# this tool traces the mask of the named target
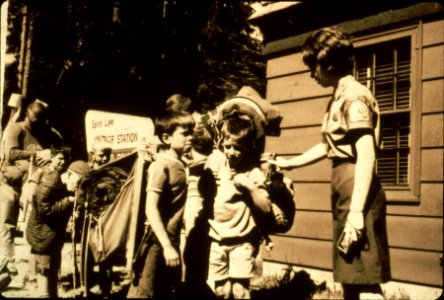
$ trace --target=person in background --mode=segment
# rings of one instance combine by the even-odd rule
[[[139,270],[133,270],[135,274],[127,295],[128,298],[163,298],[167,299],[178,296],[178,291],[180,288],[181,276],[180,233],[182,226],[182,221],[187,189],[186,165],[181,159],[183,154],[190,150],[194,121],[190,114],[179,111],[167,110],[163,115],[155,120],[155,132],[159,139],[165,146],[164,151],[158,153],[148,169],[146,206],[145,211],[149,225],[141,244],[143,250],[137,263],[144,266]]]
[[[89,167],[87,163],[83,161],[76,161],[70,164],[66,173],[61,174],[64,167],[68,152],[68,148],[55,149],[53,148],[51,152],[52,158],[51,163],[43,169],[40,180],[37,184],[36,195],[32,204],[32,208],[26,229],[26,238],[31,247],[31,252],[35,255],[37,267],[37,275],[38,297],[57,297],[57,292],[58,274],[61,264],[61,255],[66,233],[66,226],[71,215],[75,199],[75,192],[80,178],[89,172]]]
[[[236,105],[232,111],[224,115],[220,127],[220,144],[221,151],[215,151],[207,158],[206,167],[210,169],[214,175],[216,186],[212,215],[209,221],[210,228],[209,235],[211,239],[209,262],[209,279],[214,281],[214,288],[216,296],[226,299],[230,298],[243,299],[251,298],[250,289],[250,279],[254,276],[255,262],[262,236],[255,220],[271,213],[271,202],[265,184],[266,178],[260,168],[260,156],[262,152],[262,141],[263,137],[258,139],[257,130],[252,116],[240,113]]]
[[[207,158],[213,151],[215,145],[211,134],[208,128],[202,123],[200,123],[194,128],[190,156],[191,160],[188,166],[189,170],[187,196],[184,212],[184,241],[183,250],[185,294],[188,297],[193,297],[205,299],[215,296],[207,284],[210,240],[208,236],[209,227],[208,220],[210,218],[212,211],[211,203],[201,193],[198,186],[204,184],[206,189],[209,187],[199,180],[203,174],[205,165]]]
[[[180,93],[176,93],[167,98],[165,105],[165,109],[173,111],[180,111],[188,113],[191,115],[195,123],[195,127],[199,126],[202,122],[202,115],[196,111],[196,108],[191,98]],[[192,163],[193,160],[191,152],[188,152],[183,155],[182,159],[188,164]]]
[[[333,216],[333,271],[334,279],[342,284],[345,299],[383,299],[383,293],[380,284],[391,279],[386,223],[386,211],[385,194],[375,173],[375,165],[379,144],[379,130],[380,126],[378,104],[369,89],[358,82],[352,75],[354,59],[354,47],[349,35],[334,28],[323,28],[311,34],[306,40],[302,49],[303,62],[309,67],[312,76],[322,87],[334,87],[334,94],[327,107],[322,126],[323,141],[311,148],[303,154],[287,160],[279,157],[269,162],[283,169],[290,169],[307,165],[327,157],[332,160],[332,192],[331,196]]]
[[[192,114],[194,110],[193,109],[192,102],[191,98],[179,93],[175,93],[168,97],[165,103],[165,110],[181,111],[186,112]]]
[[[109,162],[111,158],[112,146],[110,142],[108,140],[105,135],[99,135],[94,138],[92,145],[92,149],[90,153],[92,158],[91,161],[90,166],[92,170],[96,170],[97,169],[103,165]]]
[[[24,182],[29,170],[46,165],[51,161],[51,152],[50,148],[59,146],[62,142],[62,138],[59,132],[50,126],[47,116],[47,104],[42,101],[37,99],[28,105],[24,121],[10,124],[5,130],[2,141],[2,151],[0,183],[5,189],[9,187],[8,196],[0,198],[0,255],[9,258],[8,268],[12,275],[18,274],[15,264],[15,257],[14,238],[20,209],[19,198],[23,182]]]
[[[112,287],[112,264],[108,261],[98,264],[98,273],[94,273],[94,262],[92,253],[90,252],[88,257],[91,257],[88,261],[87,271],[89,275],[88,278],[93,279],[88,281],[88,288],[92,294],[96,295],[100,295],[103,297],[109,297]],[[111,160],[112,149],[112,145],[104,135],[100,135],[95,137],[92,143],[91,158],[90,166],[91,170],[96,170]],[[93,285],[94,282],[98,282],[98,287]],[[88,233],[92,234],[93,230]]]
[[[185,205],[183,221],[183,228],[181,234],[181,247],[183,262],[183,274],[182,279],[184,283],[184,287],[183,291],[185,296],[201,298],[210,298],[215,295],[207,284],[209,251],[210,240],[208,236],[209,227],[208,222],[212,209],[208,199],[204,199],[198,188],[200,178],[204,170],[204,166],[207,158],[214,149],[215,144],[211,130],[202,118],[203,116],[195,110],[191,98],[181,94],[177,93],[170,96],[166,101],[166,108],[170,110],[186,112],[191,114],[195,122],[195,126],[193,130],[192,146],[189,152],[183,153],[182,160],[186,163],[188,170],[188,175],[187,199]]]

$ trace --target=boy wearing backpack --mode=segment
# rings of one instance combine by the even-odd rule
[[[213,217],[209,220],[210,226],[209,236],[212,240],[210,248],[209,271],[209,278],[214,280],[215,293],[218,297],[227,298],[233,297],[239,299],[250,298],[250,279],[254,276],[255,260],[261,239],[260,229],[255,219],[271,214],[271,204],[265,184],[266,178],[260,167],[260,156],[262,148],[257,138],[255,124],[251,117],[235,109],[223,118],[220,128],[220,146],[222,153],[218,152],[213,153],[207,160],[207,167],[211,169],[214,175],[217,188],[213,206]]]
[[[212,177],[216,188],[216,195],[206,194],[213,199],[213,215],[210,221],[210,236],[212,240],[210,254],[209,278],[214,280],[215,293],[222,298],[250,298],[250,279],[253,275],[254,266],[260,243],[263,239],[269,244],[268,234],[288,231],[293,223],[295,208],[292,185],[283,175],[267,164],[267,156],[263,153],[265,146],[265,136],[279,136],[282,117],[276,108],[260,96],[258,92],[248,86],[243,86],[237,95],[221,104],[218,108],[212,123],[218,138],[220,151],[216,150],[209,157],[206,163],[206,167],[210,174],[200,178],[206,180],[202,185],[205,190],[212,190],[211,181],[204,177]]]
[[[143,260],[144,264],[141,270],[137,270],[127,295],[128,298],[163,298],[167,299],[177,296],[177,292],[181,279],[181,261],[179,245],[180,241],[180,231],[182,227],[182,219],[186,197],[187,183],[185,164],[181,159],[182,155],[191,148],[191,141],[194,124],[193,117],[189,113],[167,110],[164,115],[155,120],[155,130],[156,134],[165,147],[165,150],[157,154],[155,160],[150,165],[148,170],[146,206],[145,210],[149,225],[147,237],[141,242],[147,244],[140,246],[144,248]]]

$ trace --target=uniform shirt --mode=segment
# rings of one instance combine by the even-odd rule
[[[170,238],[174,242],[178,242],[182,225],[182,220],[186,197],[187,189],[187,178],[185,164],[180,160],[171,158],[163,154],[158,154],[155,161],[150,164],[148,171],[148,176],[147,191],[153,191],[159,193],[160,197],[158,207],[161,217]]]
[[[214,201],[213,213],[214,213],[213,219],[209,219],[210,227],[209,236],[218,241],[231,240],[229,239],[246,237],[256,229],[257,225],[254,220],[251,208],[252,203],[248,205],[247,201],[252,201],[246,199],[242,192],[238,190],[234,184],[233,178],[236,173],[228,166],[228,162],[224,159],[221,163],[218,169],[215,173],[217,188],[216,195]],[[247,177],[254,182],[257,188],[261,188],[266,192],[265,182],[266,178],[262,171],[256,167],[246,172]],[[207,164],[214,164],[212,155],[207,159]]]
[[[376,101],[369,89],[360,83],[352,76],[348,75],[340,79],[338,85],[330,102],[326,113],[323,120],[322,127],[323,142],[328,144],[328,149],[327,156],[330,158],[354,158],[355,156],[352,146],[346,138],[348,131],[354,129],[374,129],[375,144],[379,146],[379,129],[380,125],[379,118],[379,109]]]

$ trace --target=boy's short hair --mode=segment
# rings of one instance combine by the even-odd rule
[[[168,110],[183,111],[191,113],[192,111],[192,102],[191,98],[188,97],[178,93],[170,96],[166,101],[166,109]]]
[[[92,145],[92,153],[99,150],[106,152],[111,152],[112,150],[112,146],[107,137],[103,135],[99,135],[94,138]]]
[[[208,129],[202,123],[198,123],[198,125],[194,128],[192,140],[192,148],[197,152],[204,155],[210,155],[214,148],[214,141],[212,136]]]
[[[177,127],[181,126],[186,127],[192,130],[195,124],[191,114],[183,111],[166,110],[163,114],[155,119],[155,133],[162,142],[162,135],[165,133],[171,135],[175,131]]]
[[[64,145],[60,145],[56,146],[52,146],[50,149],[51,153],[52,158],[53,157],[60,153],[63,154],[64,157],[67,158],[70,156],[71,152],[71,147]]]
[[[26,113],[27,116],[32,115],[39,120],[46,120],[47,118],[47,106],[46,106],[41,102],[43,101],[37,101],[37,100],[28,104],[27,108]]]
[[[254,123],[252,119],[247,115],[234,112],[228,116],[222,121],[221,126],[221,141],[229,137],[234,139],[240,142],[244,142],[248,145],[251,145],[253,149],[256,144],[256,131]]]

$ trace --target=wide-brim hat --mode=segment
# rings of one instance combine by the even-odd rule
[[[216,118],[216,122],[219,124],[228,115],[237,110],[241,114],[247,114],[253,121],[256,128],[256,137],[260,138],[266,135],[273,136],[280,136],[280,124],[282,117],[278,109],[269,102],[261,97],[259,93],[250,86],[244,86],[238,91],[237,95],[227,100],[220,105],[217,111]]]

